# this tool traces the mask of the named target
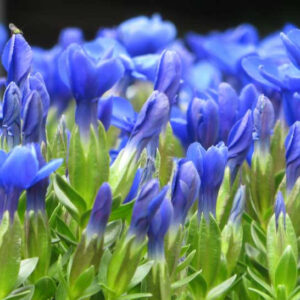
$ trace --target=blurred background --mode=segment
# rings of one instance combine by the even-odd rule
[[[156,12],[160,13],[164,19],[168,19],[176,24],[180,35],[190,30],[204,33],[216,29],[220,30],[235,26],[243,22],[249,22],[257,26],[262,36],[272,31],[280,29],[287,22],[293,23],[300,26],[300,0],[283,0],[279,2],[262,0],[244,1],[204,0],[185,0],[177,2],[174,0],[54,0],[0,0],[0,21],[6,23],[13,22],[24,31],[27,40],[32,44],[50,47],[55,43],[60,29],[67,26],[78,26],[84,29],[87,39],[92,38],[99,27],[107,27],[116,25],[128,18],[142,14],[150,15]]]

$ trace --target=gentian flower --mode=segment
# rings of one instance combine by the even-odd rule
[[[257,105],[253,112],[254,130],[254,139],[258,140],[259,148],[264,152],[269,149],[270,139],[275,123],[275,115],[273,106],[271,102],[268,98],[263,95],[261,95],[258,99]]]
[[[230,131],[228,139],[228,165],[230,169],[231,177],[231,182],[233,183],[239,169],[245,159],[250,148],[252,143],[253,123],[252,113],[249,109],[241,120],[237,121]]]
[[[112,202],[112,195],[110,187],[108,183],[103,183],[99,189],[97,194],[95,200],[87,227],[86,232],[87,239],[90,240],[96,235],[98,238],[102,238],[104,234],[105,228],[108,221],[111,210]]]
[[[97,100],[121,78],[124,72],[124,67],[120,60],[115,58],[104,58],[97,61],[90,57],[82,47],[76,44],[71,44],[62,54],[59,62],[60,74],[66,85],[69,86],[76,101],[76,106],[75,119],[80,128],[81,133],[85,134],[89,132],[90,124],[97,125]]]
[[[141,183],[142,173],[143,170],[140,167],[136,172],[134,179],[129,192],[126,197],[123,203],[126,203],[132,201],[137,195],[140,184]]]
[[[23,123],[22,130],[23,140],[23,144],[32,143],[40,143],[43,138],[43,106],[42,101],[40,95],[37,91],[32,91],[27,97],[25,106],[23,114]]]
[[[169,112],[169,101],[165,94],[155,90],[143,106],[137,118],[137,120],[130,136],[128,143],[128,147],[132,149],[136,149],[138,156],[147,145],[150,141],[154,142],[157,140],[160,133],[163,127],[166,123],[168,118]]]
[[[159,193],[159,184],[157,180],[153,179],[148,182],[142,187],[140,192],[134,205],[132,215],[130,226],[128,234],[130,236],[135,235],[137,242],[143,240],[146,235],[151,221],[156,212],[164,199],[168,189],[168,187],[163,188]]]
[[[223,180],[227,159],[228,152],[227,148],[224,143],[220,143],[216,146],[210,147],[207,151],[198,143],[194,143],[189,146],[187,153],[187,159],[191,160],[194,164],[197,170],[201,180],[201,183],[199,195],[198,216],[201,217],[202,213],[207,220],[209,219],[209,214],[212,213],[215,217],[216,209],[216,203],[219,190]]]
[[[246,189],[244,185],[240,186],[236,193],[233,201],[232,208],[230,213],[229,220],[234,224],[238,226],[240,225],[242,216],[245,208],[245,205]]]
[[[227,141],[228,135],[232,127],[236,120],[238,109],[238,101],[239,103],[238,97],[235,91],[229,84],[225,83],[221,83],[219,86],[218,91],[219,116],[219,139],[223,141]]]
[[[59,168],[63,161],[62,159],[57,159],[52,161],[47,164],[41,152],[40,145],[36,144],[32,144],[30,147],[35,156],[38,163],[38,170],[44,170],[43,172],[49,174],[44,177],[44,175],[40,176],[40,180],[34,180],[34,184],[31,185],[26,191],[26,200],[27,206],[26,208],[27,212],[33,211],[36,213],[39,211],[45,214],[45,202],[47,190],[49,184],[49,180],[48,176],[54,171]]]
[[[66,48],[73,43],[80,44],[82,44],[84,41],[84,36],[83,32],[80,28],[74,27],[70,27],[62,29],[59,35],[58,44],[64,49]]]
[[[284,223],[285,226],[286,212],[286,211],[284,199],[282,193],[279,191],[276,196],[274,209],[275,213],[275,216],[276,228],[278,228],[278,221],[281,213],[283,215]]]
[[[175,98],[180,85],[181,76],[182,76],[181,64],[181,60],[178,54],[174,51],[169,50],[165,50],[161,55],[154,85],[154,89],[164,93],[169,97],[170,104],[174,103]]]
[[[173,208],[172,204],[169,199],[165,198],[162,202],[160,206],[155,214],[152,219],[148,231],[148,253],[149,259],[161,260],[164,259],[164,238],[168,230],[172,220]]]
[[[20,144],[21,134],[21,93],[17,85],[13,82],[11,82],[6,89],[4,94],[3,103],[3,109],[2,132],[2,137],[6,140],[8,145],[10,148],[19,144]]]
[[[147,80],[153,82],[154,82],[156,77],[158,65],[159,64],[160,56],[157,54],[149,54],[145,55],[137,56],[131,59],[134,65],[131,75],[134,78],[140,80]]]
[[[63,159],[55,159],[40,168],[36,151],[34,146],[17,146],[8,154],[2,151],[0,153],[1,164],[0,171],[1,201],[0,219],[2,219],[3,213],[8,210],[11,220],[12,220],[17,209],[19,198],[23,190],[28,189],[47,177],[61,165]],[[30,207],[34,207],[34,205],[29,205]]]
[[[173,41],[176,35],[176,28],[171,22],[163,21],[159,15],[154,15],[150,18],[145,16],[141,16],[130,19],[126,21],[119,25],[117,29],[117,38],[125,47],[131,56],[135,56],[140,55],[154,53],[166,47],[169,43]]]
[[[98,104],[98,118],[102,123],[106,131],[108,130],[110,126],[112,113],[113,105],[113,98],[115,97],[106,97],[108,98],[103,98],[99,99]]]
[[[184,225],[188,212],[191,207],[196,199],[199,193],[200,183],[200,179],[197,170],[192,161],[188,161],[185,159],[181,159],[177,164],[177,169],[175,174],[173,178],[172,187],[172,195],[171,199],[173,207],[173,211],[172,226],[178,227],[180,224]]]
[[[8,38],[8,34],[6,28],[3,24],[0,24],[0,53],[1,55],[4,46]]]
[[[26,78],[29,73],[31,68],[32,56],[32,51],[30,47],[19,30],[13,29],[13,33],[11,37],[5,46],[3,50],[2,57],[2,63],[4,67],[7,72],[7,84],[13,81],[19,85],[22,81],[22,80]]]
[[[258,92],[255,86],[256,85],[250,84],[246,85],[245,85],[241,91],[239,97],[239,105],[238,118],[236,119],[241,119],[246,113],[249,109],[253,111],[256,106],[256,105],[258,98]]]
[[[210,98],[206,100],[197,98],[194,98],[190,103],[188,108],[187,115],[187,128],[189,136],[191,142],[196,141],[200,142],[206,149],[215,143],[218,137],[219,127],[219,115],[218,106],[215,101]]]
[[[288,55],[294,65],[298,68],[300,68],[300,30],[298,29],[292,29],[287,33],[281,32],[280,36],[285,47]]]
[[[290,127],[289,132],[286,138],[285,143],[285,147],[286,151],[285,155],[286,161],[286,177],[287,191],[291,191],[294,185],[300,174],[300,121],[297,121]]]

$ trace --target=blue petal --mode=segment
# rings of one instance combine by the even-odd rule
[[[0,169],[0,176],[2,184],[7,187],[14,187],[24,189],[30,186],[38,171],[38,162],[34,155],[30,149],[26,147],[16,146],[12,151],[7,158],[3,164]]]
[[[43,179],[47,177],[52,173],[58,169],[61,165],[63,163],[63,159],[55,159],[53,160],[52,160],[40,169],[39,170],[36,175],[31,184],[30,184],[31,186]]]

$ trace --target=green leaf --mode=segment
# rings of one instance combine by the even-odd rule
[[[236,278],[236,275],[234,275],[225,281],[219,284],[209,291],[207,295],[207,300],[210,300],[215,299],[221,296],[230,289],[230,288],[234,282]]]
[[[82,273],[79,276],[76,280],[74,284],[71,289],[71,294],[74,299],[75,297],[75,299],[84,294],[84,291],[92,284],[94,277],[94,266],[92,265]]]
[[[31,258],[25,259],[21,261],[20,268],[17,281],[16,283],[16,287],[17,287],[25,282],[26,280],[32,273],[36,267],[39,258],[38,257],[35,257]]]
[[[56,233],[65,240],[69,243],[75,245],[77,245],[77,241],[74,235],[71,231],[68,225],[63,222],[58,216],[56,219],[56,229],[57,229]]]
[[[130,202],[123,204],[122,204],[115,209],[113,209],[112,214],[111,212],[110,219],[111,221],[120,219],[123,220],[124,220],[131,216],[133,206],[135,202],[134,201],[130,201]],[[114,202],[116,202],[115,200]]]
[[[128,286],[128,290],[129,290],[140,283],[148,274],[151,269],[151,268],[153,265],[153,261],[149,261],[144,264],[139,266],[136,271],[130,282]]]
[[[104,246],[105,248],[111,246],[119,237],[121,233],[122,229],[122,221],[120,220],[116,220],[118,221],[114,221],[107,224],[104,236]]]
[[[10,295],[3,299],[6,300],[31,300],[32,295],[34,291],[34,286],[32,285],[28,285],[28,286],[17,289],[13,291]]]
[[[291,246],[287,246],[277,266],[275,274],[275,284],[276,286],[283,285],[286,287],[288,293],[290,293],[294,288],[296,284],[297,280],[297,264],[296,259],[292,250]]]
[[[260,296],[265,300],[272,300],[275,299],[271,297],[265,293],[260,290],[253,288],[249,288],[249,290]]]
[[[81,214],[86,211],[86,206],[85,202],[77,192],[63,179],[60,175],[56,174],[55,179],[53,183],[55,193],[60,202],[66,207],[75,220],[79,221],[80,217]]]
[[[56,285],[54,280],[50,277],[42,277],[36,282],[35,287],[34,295],[32,300],[47,300],[53,298],[55,294],[56,290]]]
[[[138,299],[152,297],[152,294],[150,293],[136,293],[134,294],[130,294],[117,298],[117,300],[125,300]]]
[[[176,268],[176,272],[180,272],[189,266],[189,265],[193,258],[196,253],[196,252],[195,248],[193,251],[189,253],[185,260],[180,263]]]
[[[183,278],[183,279],[177,281],[171,284],[171,288],[173,292],[175,290],[181,288],[193,281],[198,275],[199,274],[201,273],[201,269],[200,271],[195,272],[192,274]]]
[[[21,259],[21,230],[19,220],[16,214],[13,224],[9,224],[7,229],[4,234],[0,243],[0,264],[1,268],[0,277],[0,299],[1,299],[8,295],[13,289],[17,281],[20,267]],[[8,218],[8,213],[4,214],[4,218]],[[5,220],[3,224],[5,226]]]
[[[272,288],[262,279],[258,276],[249,268],[247,268],[247,271],[251,278],[259,287],[263,289],[271,296],[274,294]]]

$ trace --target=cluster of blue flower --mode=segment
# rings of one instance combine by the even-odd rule
[[[52,295],[47,298],[36,298],[40,282],[51,276],[50,265],[60,271],[57,290],[54,294],[57,299],[83,299],[87,292],[109,299],[130,299],[131,289],[147,277],[146,292],[135,298],[170,299],[172,295],[185,295],[189,299],[215,299],[230,289],[236,277],[232,275],[242,250],[251,261],[251,267],[259,269],[262,260],[243,242],[240,234],[243,213],[254,240],[266,241],[265,231],[275,208],[275,229],[269,235],[290,226],[288,212],[293,222],[297,222],[300,162],[300,31],[291,24],[261,40],[254,26],[244,24],[224,32],[213,32],[207,35],[190,33],[183,39],[177,38],[176,26],[157,15],[150,17],[141,16],[126,21],[114,28],[101,28],[93,41],[86,41],[80,28],[66,28],[60,34],[57,45],[50,49],[29,46],[22,32],[12,24],[10,39],[4,26],[0,26],[0,49],[6,76],[0,79],[0,87],[3,98],[1,107],[0,194],[0,222],[14,224],[19,218],[26,228],[44,228],[36,231],[47,235],[49,252],[41,254],[32,248],[33,237],[26,233],[24,258],[40,257],[37,267],[28,280],[35,285],[34,299],[51,299]],[[300,291],[287,287],[285,293],[291,298],[280,298],[285,280],[275,279],[276,267],[272,263],[275,257],[268,257],[272,292],[268,299],[296,299]],[[291,257],[298,259],[288,228],[277,261],[292,249]],[[244,279],[242,284],[254,294],[246,292],[243,299],[256,299],[264,294]],[[145,240],[148,244],[147,260],[157,262],[147,268],[140,264],[145,258]],[[81,281],[90,271],[96,276],[86,286]],[[12,287],[0,288],[0,296],[12,293]],[[146,273],[135,279],[139,264]],[[43,226],[32,219],[32,214],[43,219]],[[26,200],[26,216],[24,221],[24,196]],[[285,160],[282,140],[285,134]],[[245,272],[253,279],[257,275]],[[237,292],[231,290],[231,300]],[[115,235],[111,242],[108,234]],[[70,254],[67,246],[74,247]],[[53,263],[54,256],[60,263]],[[189,289],[181,289],[189,283]]]

